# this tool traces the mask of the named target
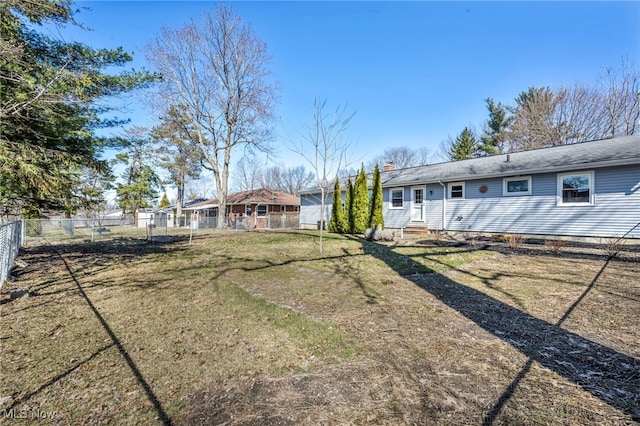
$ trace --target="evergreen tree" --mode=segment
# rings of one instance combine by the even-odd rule
[[[478,156],[478,143],[474,134],[468,127],[465,127],[459,136],[455,140],[451,146],[448,154],[451,160],[461,160],[473,158]]]
[[[332,232],[343,233],[347,230],[347,224],[345,218],[344,209],[342,203],[342,195],[340,186],[339,179],[336,178],[332,200],[332,211],[330,220],[328,224],[328,230]]]
[[[354,218],[353,214],[354,210],[353,206],[354,194],[354,187],[350,177],[348,178],[346,192],[346,196],[345,205],[346,209],[345,213],[346,223],[345,233],[353,233],[354,225]]]
[[[125,215],[128,211],[135,216],[138,208],[150,208],[158,196],[161,180],[150,165],[153,151],[153,140],[149,138],[145,128],[134,128],[127,131],[127,138],[119,139],[119,145],[123,151],[116,155],[115,161],[127,165],[122,177],[124,181],[116,185],[116,193],[119,204]]]
[[[370,205],[368,225],[369,228],[374,228],[378,225],[381,225],[384,229],[383,204],[383,194],[379,167],[376,163],[373,173],[372,184],[372,194],[369,205]]]
[[[360,171],[356,177],[354,184],[352,206],[353,226],[352,233],[364,233],[367,227],[369,214],[368,209],[369,200],[366,174],[363,165]]]
[[[159,208],[163,208],[169,206],[171,204],[167,196],[166,192],[165,192],[162,197],[160,201],[158,206]]]
[[[201,176],[200,153],[197,143],[197,137],[191,120],[182,112],[182,106],[171,105],[164,115],[160,117],[160,124],[151,130],[150,135],[159,146],[158,153],[161,167],[168,171],[168,179],[167,183],[174,184],[176,188],[176,217],[182,217],[182,207],[185,201],[185,191],[188,180],[196,180]]]
[[[158,196],[157,188],[160,184],[160,180],[151,167],[147,165],[143,165],[142,167],[134,169],[130,174],[130,180],[124,184],[117,184],[116,189],[116,194],[119,201],[119,206],[123,209],[123,213],[130,212],[135,215],[139,208],[151,208],[153,202]]]
[[[485,100],[489,115],[484,133],[481,137],[478,148],[480,155],[493,155],[503,153],[506,136],[505,138],[505,131],[513,119],[509,114],[507,108],[500,103],[496,104],[492,97]]]
[[[129,71],[114,75],[106,72],[116,66],[123,66],[133,58],[121,49],[94,49],[80,43],[60,40],[33,30],[36,26],[51,23],[61,26],[75,24],[72,3],[66,0],[43,0],[38,2],[9,0],[0,2],[0,205],[3,214],[19,213],[26,205],[39,209],[62,209],[68,214],[81,206],[85,200],[81,200],[76,190],[81,184],[84,174],[77,171],[89,169],[104,175],[108,174],[108,163],[99,159],[105,141],[99,139],[93,133],[96,128],[122,124],[120,120],[100,120],[100,116],[109,110],[103,100],[145,85],[158,77],[146,72]]]

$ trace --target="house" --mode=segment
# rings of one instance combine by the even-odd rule
[[[417,228],[465,232],[534,234],[579,237],[613,237],[640,238],[640,134],[587,142],[396,170],[385,169],[381,174],[383,190],[383,213],[386,227],[398,229]],[[318,191],[306,191],[301,194],[301,228],[315,228],[321,216]],[[323,219],[328,220],[331,210],[331,195],[329,193]]]
[[[206,201],[206,198],[197,198],[195,199],[187,200],[182,205],[180,217],[178,217],[177,210],[177,204],[172,204],[163,208],[159,208],[155,210],[156,217],[155,217],[158,222],[157,226],[175,227],[178,226],[189,226],[190,222],[190,211],[185,211],[189,206]]]
[[[300,198],[284,192],[263,188],[228,194],[225,213],[229,227],[259,228],[282,228],[297,227],[300,204]],[[213,199],[190,205],[187,209],[198,215],[198,226],[215,227],[219,216],[219,203],[217,199]],[[291,221],[295,219],[295,226],[291,226]]]

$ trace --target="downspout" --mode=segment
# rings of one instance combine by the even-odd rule
[[[445,221],[446,215],[446,185],[444,184],[440,181],[437,182],[442,186],[443,190],[442,205],[442,230],[446,232],[446,225]]]

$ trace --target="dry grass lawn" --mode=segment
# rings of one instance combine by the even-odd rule
[[[19,279],[2,287],[0,311],[0,422],[31,425],[37,417],[44,424],[306,425],[415,424],[622,425],[640,422],[640,253],[629,249],[610,260],[603,249],[567,246],[555,254],[546,245],[522,245],[515,250],[496,242],[466,244],[417,236],[382,245],[354,237],[325,234],[323,255],[319,252],[317,232],[229,232],[161,245],[134,239],[26,246],[19,257],[29,264],[13,272]],[[30,295],[11,300],[9,289],[29,286]]]

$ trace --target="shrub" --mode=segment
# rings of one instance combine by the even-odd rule
[[[522,235],[518,234],[508,234],[503,237],[509,249],[515,250],[516,249],[524,242],[524,238]]]
[[[623,249],[623,244],[621,238],[600,238],[600,244],[602,248],[608,255],[608,256],[613,258],[618,256],[620,251]]]
[[[553,253],[560,253],[566,245],[566,242],[562,240],[554,239],[546,239],[544,243],[548,250]]]

